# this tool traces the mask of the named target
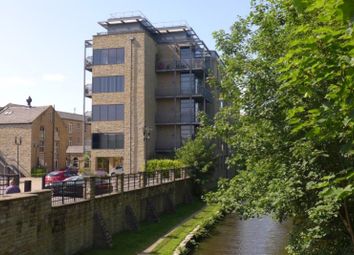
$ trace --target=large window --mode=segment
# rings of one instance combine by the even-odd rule
[[[93,80],[92,93],[100,93],[119,92],[124,92],[124,76],[110,76],[106,77],[93,77]]]
[[[93,105],[92,108],[92,121],[109,121],[124,120],[124,105],[122,104],[112,104],[108,105]]]
[[[180,108],[181,112],[181,122],[188,123],[192,123],[196,121],[195,118],[195,109],[194,100],[187,99],[183,99],[182,101],[181,99],[181,104]]]
[[[94,49],[93,52],[93,64],[96,65],[116,64],[123,64],[124,62],[124,48],[111,48],[109,49]]]
[[[45,131],[44,127],[40,127],[39,140],[39,152],[44,152],[45,142]]]
[[[122,133],[96,133],[92,134],[92,148],[95,149],[123,149],[124,147],[124,134]]]

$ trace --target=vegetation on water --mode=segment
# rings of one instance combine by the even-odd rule
[[[181,205],[176,208],[176,212],[172,214],[166,214],[161,216],[158,223],[150,223],[146,222],[141,224],[137,232],[129,231],[124,231],[113,236],[113,247],[110,249],[95,249],[91,251],[84,253],[86,255],[111,255],[115,254],[126,255],[136,254],[141,252],[159,238],[164,235],[174,227],[195,212],[201,209],[206,204],[200,201],[197,201],[190,204]]]
[[[168,255],[172,254],[178,248],[181,255],[182,254],[188,254],[194,247],[200,239],[208,235],[208,230],[219,220],[223,217],[223,213],[220,210],[220,206],[216,205],[209,205],[204,208],[189,219],[180,225],[170,233],[167,236],[163,237],[162,241],[155,247],[151,254],[162,255]],[[178,247],[185,237],[193,231],[199,225],[199,229],[194,234],[186,245],[182,247]]]
[[[354,49],[353,31],[354,2],[349,0],[253,0],[250,14],[246,18],[239,17],[231,28],[231,32],[219,31],[214,34],[224,65],[222,69],[223,77],[221,85],[214,81],[219,90],[225,106],[215,117],[212,124],[200,128],[198,132],[203,134],[202,141],[197,140],[187,145],[197,152],[198,148],[207,149],[216,141],[220,140],[227,145],[229,153],[227,163],[229,167],[236,170],[237,174],[232,180],[219,182],[219,190],[206,196],[209,201],[218,202],[226,209],[236,211],[241,217],[247,218],[270,214],[279,221],[294,218],[294,226],[288,248],[288,254],[352,254],[354,249],[354,233],[353,229],[354,211]],[[198,169],[208,168],[209,162],[196,159]]]

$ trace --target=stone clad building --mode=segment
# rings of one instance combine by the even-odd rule
[[[20,171],[25,176],[30,176],[31,169],[38,166],[43,166],[49,170],[66,167],[66,151],[68,144],[68,134],[64,122],[52,106],[29,107],[21,105],[9,104],[0,111],[0,153],[7,162],[9,164],[17,165],[17,145],[14,143],[17,138],[17,144],[21,143],[19,146],[19,153]]]
[[[83,115],[58,111],[58,113],[61,117],[66,127],[68,135],[68,146],[66,151],[67,157],[66,162],[67,160],[67,165],[70,165],[74,167],[83,168],[89,166],[89,161],[85,162],[84,161],[83,153],[87,153],[89,156],[91,149],[91,129],[90,118],[86,117],[87,120],[83,128]],[[83,145],[83,138],[85,142],[85,152]],[[83,137],[83,129],[85,134]]]
[[[91,51],[93,56],[87,56],[85,66],[86,70],[84,79],[92,75],[92,84],[86,84],[86,96],[92,99],[92,139],[91,170],[101,169],[108,170],[118,165],[123,166],[126,173],[143,171],[146,160],[159,154],[170,155],[187,140],[193,138],[199,124],[198,115],[203,112],[212,117],[218,109],[219,103],[208,84],[206,79],[212,75],[218,79],[219,74],[217,70],[218,56],[215,51],[210,51],[190,26],[184,24],[155,27],[140,13],[129,15],[120,15],[98,23],[107,30],[92,37],[94,39],[85,41],[85,49],[86,55]]]

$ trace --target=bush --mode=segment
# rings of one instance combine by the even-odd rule
[[[154,159],[152,160],[148,160],[147,162],[146,171],[149,172],[153,172],[159,170],[165,170],[182,168],[186,166],[185,164],[178,160],[164,159]]]
[[[47,169],[43,167],[36,167],[32,169],[31,172],[31,176],[34,177],[41,177],[45,175],[46,175],[47,171]]]

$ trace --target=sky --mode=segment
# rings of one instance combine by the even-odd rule
[[[212,32],[222,29],[228,31],[237,17],[247,15],[250,7],[249,0],[222,0],[218,1],[204,0],[180,0],[176,1],[144,0],[62,0],[58,1],[50,0],[0,0],[0,57],[0,107],[9,103],[26,104],[26,97],[31,96],[33,106],[54,105],[57,110],[71,112],[82,113],[83,97],[83,70],[84,40],[92,39],[92,35],[105,30],[96,22],[106,20],[111,14],[129,11],[141,11],[152,23],[186,21],[206,44],[209,49],[215,49],[215,43],[212,36]],[[86,100],[89,109],[90,100]]]

